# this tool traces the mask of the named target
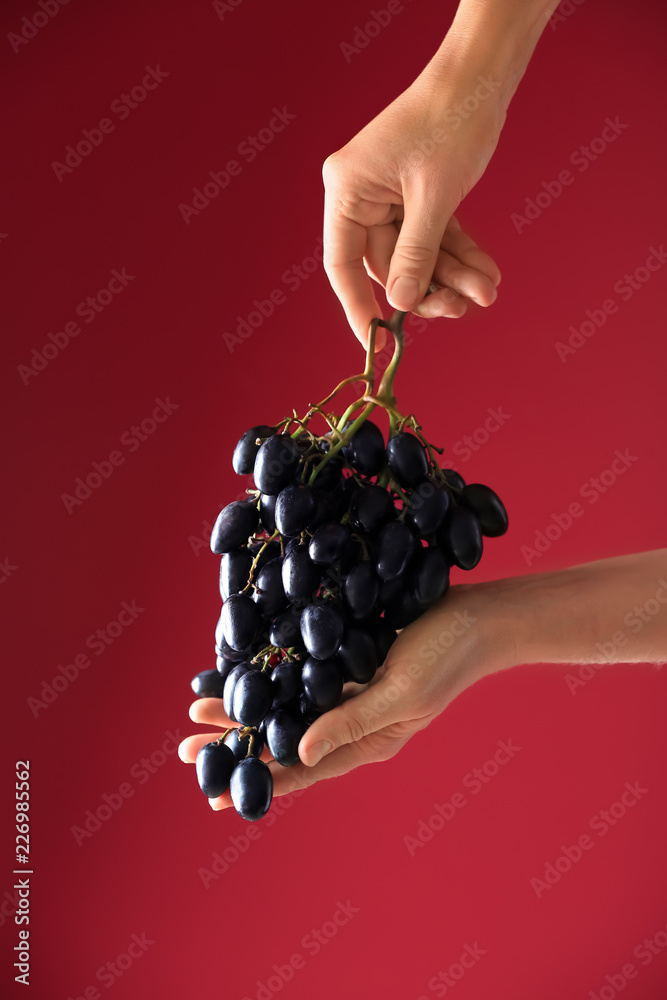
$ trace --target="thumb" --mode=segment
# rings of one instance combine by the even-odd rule
[[[388,300],[392,308],[407,311],[418,306],[425,297],[435,269],[442,239],[451,213],[446,214],[428,193],[424,191],[406,197],[403,221],[390,263],[386,289]]]
[[[401,703],[401,698],[396,696],[398,692],[392,684],[392,699],[387,697],[388,687],[385,677],[383,679],[360,693],[349,698],[343,703],[319,717],[308,729],[300,742],[298,750],[301,761],[308,766],[314,766],[326,755],[342,746],[357,742],[374,732],[403,718],[403,713],[398,707]]]

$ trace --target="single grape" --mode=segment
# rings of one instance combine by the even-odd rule
[[[271,771],[267,765],[255,756],[245,758],[236,764],[232,773],[230,784],[231,799],[236,810],[245,820],[254,821],[261,819],[269,810],[273,792],[273,779]]]
[[[380,590],[380,582],[373,566],[369,561],[362,561],[351,567],[347,573],[343,586],[343,593],[345,604],[353,619],[357,620],[366,618],[372,613],[378,601]]]
[[[377,652],[374,641],[371,635],[361,627],[348,628],[340,645],[336,657],[341,663],[346,680],[361,684],[367,683],[374,677],[378,665]]]
[[[393,478],[403,487],[410,487],[415,486],[428,476],[428,462],[425,450],[418,438],[406,431],[402,431],[391,437],[387,445],[386,451],[389,467]]]
[[[398,577],[404,572],[415,552],[417,547],[416,539],[414,533],[406,523],[401,521],[394,521],[386,524],[380,529],[376,541],[376,553],[375,568],[381,580],[389,581]]]
[[[224,682],[231,671],[238,661],[233,661],[222,656],[218,656],[216,659],[216,671],[220,674],[222,686],[224,686]]]
[[[503,503],[494,491],[484,484],[468,484],[463,489],[458,499],[458,503],[471,509],[477,516],[479,520],[482,534],[488,537],[498,537],[504,535],[508,528],[508,515]]]
[[[277,500],[277,495],[271,495],[260,493],[259,517],[262,525],[267,532],[272,533],[276,530],[275,515],[275,508]]]
[[[275,558],[267,562],[256,577],[254,596],[254,601],[264,616],[272,617],[284,608],[287,602],[282,580],[282,574],[283,562],[282,558]]]
[[[223,606],[221,615],[223,635],[229,646],[238,651],[244,650],[250,645],[257,634],[261,625],[262,617],[260,609],[249,596],[242,594],[235,594],[230,596]]]
[[[302,639],[309,654],[322,660],[326,660],[335,654],[342,639],[344,630],[344,621],[342,613],[333,603],[308,604],[302,613],[300,622]]]
[[[232,462],[234,470],[238,475],[248,475],[252,473],[259,446],[256,439],[265,439],[275,434],[275,428],[267,425],[259,425],[250,429],[243,434],[235,447]]]
[[[322,712],[330,710],[339,703],[342,692],[344,679],[340,662],[333,658],[320,659],[312,656],[305,661],[302,672],[302,681],[304,693],[309,702]]]
[[[214,741],[204,745],[199,751],[196,758],[196,772],[199,785],[203,793],[209,798],[216,798],[221,795],[227,790],[236,765],[236,761],[230,748],[223,743]]]
[[[293,484],[284,488],[278,495],[275,507],[275,521],[278,531],[284,536],[294,536],[300,534],[309,524],[317,512],[317,501],[313,490],[310,486],[302,484]]]
[[[273,687],[273,693],[272,710],[284,707],[298,698],[301,691],[301,678],[302,664],[298,661],[284,661],[277,664],[271,673],[271,680]]]
[[[307,726],[310,726],[323,713],[312,704],[304,692],[299,696],[298,705],[298,709]]]
[[[300,457],[298,448],[289,436],[282,434],[268,438],[259,448],[254,466],[254,479],[256,487],[264,494],[276,495],[294,480],[298,470]]]
[[[251,652],[250,646],[240,650],[233,649],[226,641],[223,634],[223,620],[222,613],[216,626],[216,643],[215,647],[216,655],[235,662],[239,662],[247,658]]]
[[[378,475],[382,470],[385,464],[385,444],[381,430],[373,423],[367,419],[356,432],[347,446],[342,450],[349,463],[361,474],[372,477]]]
[[[413,597],[423,608],[427,608],[445,593],[449,584],[449,564],[442,550],[434,546],[427,548],[420,548],[408,574],[410,589]]]
[[[304,545],[295,545],[285,556],[282,566],[282,582],[285,594],[290,601],[301,601],[310,599],[319,586],[322,572],[312,561],[310,557],[308,547]]]
[[[230,748],[237,762],[249,755],[251,746],[252,746],[252,756],[260,757],[265,745],[265,739],[257,729],[249,731],[245,730],[235,729],[224,740],[224,744]]]
[[[233,706],[234,692],[237,681],[248,672],[255,669],[247,660],[234,666],[225,679],[223,690],[223,707],[225,712],[232,722],[238,722],[233,711]]]
[[[453,509],[450,517],[437,536],[439,544],[443,549],[450,563],[466,570],[470,570],[478,564],[482,556],[483,546],[482,534],[479,520],[474,512],[468,508],[457,504]]]
[[[218,554],[226,553],[246,543],[257,527],[259,516],[254,499],[246,501],[235,501],[227,505],[219,514],[212,531],[210,542],[210,546],[213,553]]]
[[[301,629],[300,624],[302,612],[300,608],[290,605],[287,609],[275,618],[272,624],[269,637],[271,644],[278,648],[287,649],[294,646],[302,647]]]
[[[191,680],[191,687],[196,696],[202,698],[207,697],[222,698],[223,694],[224,676],[216,669],[210,669],[199,673]]]
[[[350,531],[347,526],[339,523],[329,523],[318,528],[313,535],[309,543],[308,552],[313,563],[323,566],[329,566],[342,557],[350,538]]]
[[[223,554],[221,561],[219,583],[220,594],[224,602],[232,593],[239,593],[245,587],[248,582],[253,556],[247,547],[242,547]]]
[[[410,494],[406,520],[422,538],[434,533],[440,528],[448,512],[451,498],[450,494],[447,488],[431,479],[427,479],[418,485]]]
[[[455,470],[446,468],[441,470],[448,485],[449,486],[456,489],[461,489],[466,485],[463,477]]]
[[[232,707],[235,718],[242,726],[256,727],[270,711],[273,699],[273,688],[270,676],[261,670],[251,670],[241,675],[237,680],[234,687]]]
[[[279,707],[267,717],[266,727],[267,745],[270,753],[278,763],[284,766],[290,766],[298,762],[298,747],[307,727],[303,718]]]
[[[355,528],[364,530],[369,533],[373,532],[393,515],[394,509],[391,496],[387,490],[377,485],[371,484],[356,491],[351,500],[349,510],[351,521]]]

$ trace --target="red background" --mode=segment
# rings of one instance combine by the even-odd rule
[[[210,2],[84,4],[72,0],[15,53],[6,36],[40,8],[29,2],[4,4],[2,280],[7,311],[2,382],[6,488],[2,552],[12,569],[0,592],[6,619],[2,789],[0,976],[9,996],[22,995],[10,965],[18,929],[11,920],[14,760],[29,757],[32,773],[31,996],[52,1000],[81,997],[88,986],[117,998],[210,996],[249,997],[298,951],[306,963],[280,991],[286,997],[379,996],[404,1000],[435,996],[427,982],[477,942],[486,953],[451,992],[461,998],[589,998],[630,961],[640,970],[623,996],[651,1000],[667,993],[667,948],[642,967],[632,949],[666,927],[664,704],[667,674],[645,666],[609,667],[572,695],[562,667],[523,667],[477,684],[392,760],[308,789],[205,888],[201,872],[249,829],[233,812],[213,814],[171,746],[148,775],[140,761],[159,751],[170,730],[179,739],[198,728],[188,721],[191,676],[213,666],[218,561],[195,540],[241,487],[231,471],[231,450],[241,431],[319,399],[363,360],[320,265],[296,292],[286,288],[281,275],[312,254],[322,230],[321,163],[412,81],[444,35],[456,4],[434,0],[410,3],[348,63],[340,48],[369,17],[370,6],[345,0],[326,7],[247,0],[220,18]],[[625,303],[612,287],[665,241],[664,5],[587,0],[545,33],[514,101],[495,158],[459,213],[462,223],[497,260],[503,276],[496,305],[414,333],[397,384],[399,401],[449,453],[499,406],[511,417],[459,468],[468,480],[489,482],[504,498],[512,519],[509,534],[490,543],[471,581],[541,570],[664,545],[664,274],[658,271]],[[404,841],[508,738],[522,751],[412,858]],[[539,900],[531,883],[635,780],[649,793]],[[273,116],[275,106],[297,116],[189,225],[178,209]],[[579,495],[582,485],[609,467],[617,448],[638,459],[529,569],[521,550]],[[616,116],[629,127],[519,234],[511,218]],[[124,266],[134,280],[26,385],[19,368]],[[222,337],[277,287],[286,291],[285,303],[231,354]],[[564,363],[553,346],[611,296],[620,309]],[[69,515],[61,496],[118,448],[126,460]],[[59,182],[51,165],[107,116],[115,130]],[[156,64],[169,75],[123,122],[108,109]],[[72,832],[126,781],[135,794],[79,846]],[[119,441],[167,396],[179,408],[133,453]],[[145,610],[99,657],[85,640],[118,616],[123,600]],[[63,666],[87,651],[92,662],[49,705],[30,710]],[[154,943],[111,985],[95,975],[144,932]],[[339,900],[359,910],[314,956],[302,938],[334,917]]]

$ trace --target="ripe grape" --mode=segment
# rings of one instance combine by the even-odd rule
[[[273,791],[273,778],[270,770],[267,765],[256,757],[250,755],[237,763],[232,773],[230,783],[231,798],[236,811],[245,819],[251,821],[259,820],[267,813],[271,803]]]
[[[217,798],[228,788],[235,769],[236,761],[230,748],[223,743],[215,741],[204,745],[199,751],[196,758],[196,772],[199,785],[203,793],[209,798]]]
[[[418,438],[406,431],[401,431],[389,440],[386,451],[389,467],[393,476],[400,485],[404,487],[415,486],[427,476],[428,470],[428,462],[425,450]]]
[[[322,603],[316,604],[310,604],[303,611],[301,617],[301,634],[305,647],[310,655],[324,661],[334,655],[342,639],[344,630],[344,619],[340,610],[332,602]]]
[[[232,462],[234,471],[240,475],[252,474],[259,445],[256,440],[267,438],[275,434],[275,428],[267,425],[259,425],[250,429],[243,434],[235,447]]]
[[[216,554],[227,553],[247,542],[248,538],[254,531],[258,523],[259,515],[255,503],[250,499],[249,501],[235,501],[227,505],[219,514],[214,525],[210,541],[211,550]]]

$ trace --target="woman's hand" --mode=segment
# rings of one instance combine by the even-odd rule
[[[282,795],[309,786],[322,779],[341,775],[362,764],[388,760],[396,754],[413,735],[428,726],[459,693],[484,674],[512,665],[516,657],[513,635],[493,613],[493,590],[487,586],[461,585],[452,588],[444,598],[398,636],[385,662],[369,685],[347,684],[342,704],[323,715],[308,729],[299,746],[300,763],[287,767],[277,764],[265,748],[262,757],[270,766],[274,780],[274,795]],[[224,711],[221,699],[203,698],[191,704],[190,716],[193,721],[220,728],[215,732],[210,731],[188,737],[179,745],[179,755],[185,762],[194,762],[200,747],[220,736],[220,731],[233,726]],[[215,811],[231,806],[231,797],[229,791],[209,802]]]
[[[426,71],[416,81],[349,142],[325,161],[324,267],[357,338],[366,346],[370,320],[382,315],[370,278],[385,286],[388,300],[395,309],[410,310],[424,317],[462,317],[470,300],[484,307],[494,303],[501,274],[496,264],[463,230],[452,213],[482,175],[497,144],[505,114],[491,80],[485,85],[476,81],[445,82]],[[440,287],[424,301],[430,283]],[[379,329],[378,350],[383,345]]]

